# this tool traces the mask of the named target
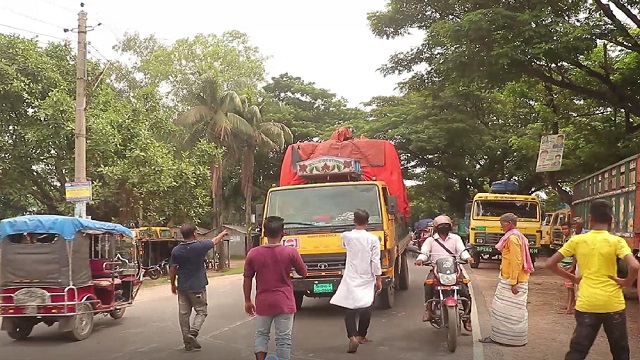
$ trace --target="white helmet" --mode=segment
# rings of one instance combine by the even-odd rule
[[[438,216],[434,219],[433,224],[434,227],[437,227],[442,224],[447,224],[451,226],[452,226],[452,221],[448,216],[444,215],[439,215],[441,216]]]

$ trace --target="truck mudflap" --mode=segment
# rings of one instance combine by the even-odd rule
[[[303,293],[309,297],[315,297],[319,298],[324,297],[330,297],[334,295],[343,277],[328,277],[324,278],[314,278],[292,279],[293,291]],[[383,289],[393,285],[393,277],[386,275],[382,275],[382,281]]]

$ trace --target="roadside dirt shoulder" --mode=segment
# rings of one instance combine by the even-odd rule
[[[575,320],[573,316],[562,313],[562,309],[566,308],[567,292],[562,280],[547,270],[537,270],[531,277],[529,285],[528,311],[529,317],[529,344],[524,348],[517,348],[499,347],[505,359],[515,359],[526,352],[528,359],[543,360],[555,360],[563,358],[569,347],[570,340],[575,326]],[[487,307],[490,307],[496,287],[499,265],[495,263],[482,263],[479,269],[468,270],[476,293],[481,292],[485,300]],[[640,359],[640,347],[639,308],[637,296],[634,291],[629,291],[630,299],[627,300],[627,313],[631,359]],[[611,359],[607,340],[603,330],[601,330],[598,337],[591,350],[587,359]],[[490,324],[482,323],[482,336],[489,336]],[[485,351],[491,353],[496,345],[485,345]],[[486,315],[479,320],[486,323],[490,319]]]

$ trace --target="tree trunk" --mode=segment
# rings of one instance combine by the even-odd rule
[[[245,253],[248,252],[251,246],[251,231],[252,223],[251,219],[252,211],[253,178],[255,159],[255,147],[250,146],[243,151],[242,168],[242,188],[245,201],[245,224],[246,228],[245,245]]]
[[[223,229],[222,216],[223,211],[222,202],[222,166],[221,161],[217,161],[211,164],[211,187],[213,202],[213,206],[212,229],[217,236]],[[226,269],[226,256],[225,241],[221,241],[216,247],[216,251],[219,255],[220,260],[217,265],[217,270],[220,271]]]
[[[556,174],[547,172],[545,175],[545,180],[546,184],[554,190],[559,196],[563,202],[571,206],[572,204],[573,195],[562,187],[560,183],[556,179]]]

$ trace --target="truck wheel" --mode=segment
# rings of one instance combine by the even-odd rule
[[[479,253],[474,253],[473,256],[473,262],[470,267],[475,269],[479,267],[481,259],[481,257]]]
[[[383,309],[384,310],[392,308],[394,304],[395,293],[395,289],[392,283],[387,287],[382,289],[382,290],[378,295],[378,302],[379,308]]]
[[[399,278],[399,290],[408,290],[409,286],[409,272],[408,261],[405,253],[401,257],[400,271]]]
[[[296,305],[296,310],[299,311],[302,307],[303,302],[304,298],[304,293],[302,292],[294,292],[294,296]]]
[[[28,322],[20,319],[16,319],[12,321],[10,329],[7,332],[10,337],[15,340],[19,341],[27,339],[30,335],[34,327],[34,324]]]

